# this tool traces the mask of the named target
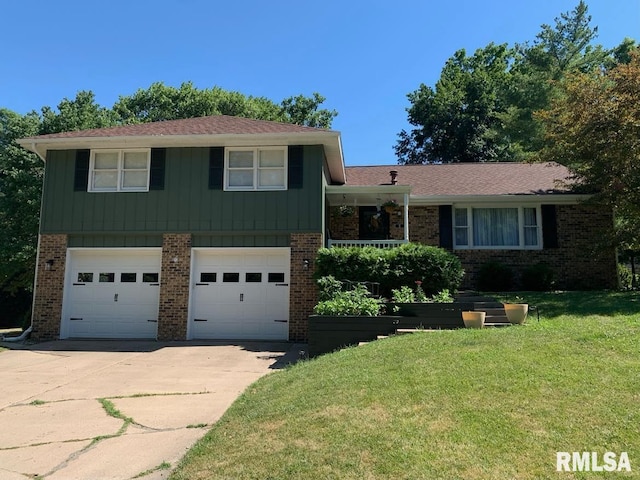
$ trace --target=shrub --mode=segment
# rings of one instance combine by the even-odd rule
[[[495,261],[491,261],[482,265],[479,270],[477,278],[477,289],[483,291],[505,291],[513,289],[513,272],[510,267],[500,262]]]
[[[343,289],[343,284],[333,276],[329,275],[330,276],[322,277],[316,281],[319,288],[319,300],[322,301],[329,300],[333,298],[340,293]]]
[[[539,291],[549,291],[553,289],[555,274],[549,265],[544,263],[539,263],[537,264],[528,266],[522,273],[522,287],[524,290]]]
[[[638,275],[636,273],[636,282],[633,281],[633,275],[631,270],[628,266],[618,263],[618,273],[620,288],[623,290],[630,290],[634,289],[637,284],[638,279]]]
[[[455,291],[461,283],[464,273],[459,259],[451,253],[441,248],[412,243],[391,249],[379,249],[374,247],[326,248],[319,250],[316,262],[316,278],[331,275],[340,280],[349,280],[357,282],[379,282],[382,296],[390,296],[392,289],[404,286],[414,287],[417,281],[422,282],[421,286],[427,295],[432,295],[445,289]]]
[[[345,291],[344,290],[336,292],[334,297],[330,299],[321,301],[314,307],[314,313],[320,315],[330,315],[334,316],[347,315],[356,315],[375,316],[379,315],[383,306],[382,300],[371,297],[369,291],[362,285],[356,285],[354,289]]]

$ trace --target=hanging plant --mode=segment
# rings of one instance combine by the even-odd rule
[[[345,217],[352,217],[355,212],[355,207],[349,205],[343,204],[338,207],[338,209],[340,216]]]

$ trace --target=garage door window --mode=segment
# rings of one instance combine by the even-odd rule
[[[248,283],[260,283],[262,280],[262,274],[260,273],[246,273],[245,280]]]
[[[137,277],[136,273],[122,273],[120,279],[121,283],[134,283],[137,281]]]
[[[78,273],[77,282],[84,283],[89,283],[93,282],[93,273]]]
[[[217,281],[217,274],[214,272],[204,272],[200,274],[200,282],[212,283]]]
[[[142,275],[142,279],[143,283],[157,283],[159,279],[159,274],[157,273],[143,273]]]
[[[285,278],[285,274],[283,273],[269,273],[268,276],[268,282],[271,283],[280,283],[284,282]]]
[[[113,273],[100,273],[99,276],[99,282],[104,283],[113,283],[115,280],[115,274]]]
[[[235,283],[239,282],[239,273],[223,273],[223,282],[226,283]]]

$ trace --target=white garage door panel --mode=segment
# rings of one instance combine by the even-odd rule
[[[108,338],[156,338],[159,295],[159,279],[161,264],[161,251],[142,249],[88,250],[71,250],[70,255],[70,265],[67,291],[65,295],[65,324],[63,328],[63,337]]]
[[[192,310],[191,337],[197,339],[241,339],[284,340],[288,339],[289,289],[289,258],[290,254],[288,249],[203,249],[194,251],[194,268],[192,280]]]

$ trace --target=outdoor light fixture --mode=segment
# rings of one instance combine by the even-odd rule
[[[304,259],[303,262],[303,270],[308,270],[309,268],[309,263],[310,263],[308,259]]]
[[[174,256],[171,261],[173,263],[178,263],[178,259],[179,260],[177,256]]]
[[[54,263],[54,260],[52,259],[50,259],[46,261],[45,266],[45,270],[49,271],[51,270]]]

